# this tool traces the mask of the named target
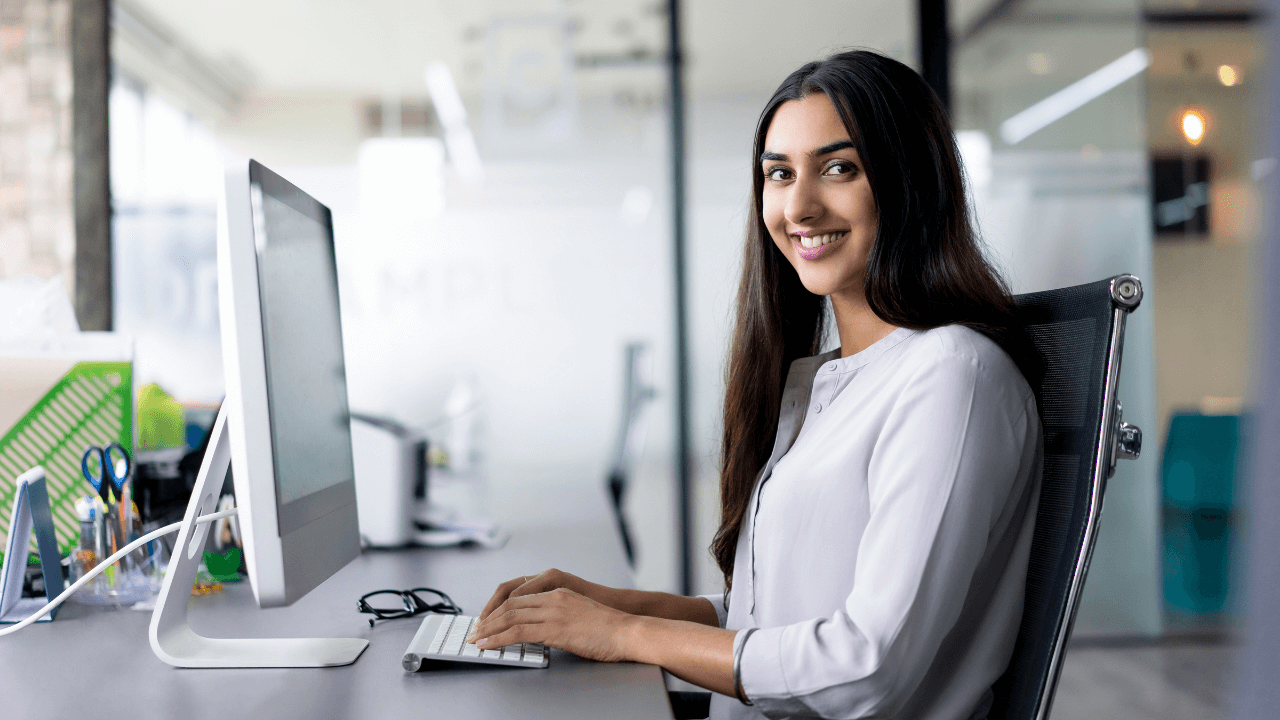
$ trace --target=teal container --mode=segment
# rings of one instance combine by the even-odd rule
[[[1208,416],[1195,413],[1179,413],[1172,418],[1161,467],[1163,516],[1163,566],[1165,603],[1167,607],[1191,615],[1217,614],[1227,609],[1229,604],[1236,526],[1236,476],[1241,418],[1233,415]]]

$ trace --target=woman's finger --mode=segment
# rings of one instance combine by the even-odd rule
[[[540,642],[539,636],[534,630],[538,625],[518,625],[490,637],[477,640],[477,646],[483,650],[494,650],[511,645],[516,645],[526,642]]]
[[[477,623],[471,635],[476,638],[499,631],[509,625],[509,618],[516,612],[541,607],[544,602],[545,594],[537,594],[509,599],[497,608],[486,618]]]
[[[513,598],[521,596],[543,592],[554,588],[550,579],[543,576],[544,574],[525,576],[524,582],[513,589],[509,596]]]
[[[528,577],[521,577],[501,583],[495,592],[486,604],[479,617],[482,621],[486,618],[498,607],[509,598],[512,592],[526,581]]]
[[[503,635],[514,628],[527,627],[542,624],[546,619],[546,610],[536,607],[529,607],[512,610],[499,614],[495,614],[494,618],[487,622],[476,627],[473,631],[471,641],[480,644],[480,640],[491,639],[486,647],[494,647],[492,639]],[[511,644],[503,641],[502,645]]]

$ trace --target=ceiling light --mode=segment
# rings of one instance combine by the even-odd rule
[[[1150,55],[1145,48],[1136,48],[1116,60],[1004,121],[1000,127],[1002,139],[1010,145],[1017,144],[1031,135],[1119,85],[1147,68],[1150,63]]]
[[[1037,52],[1027,55],[1027,66],[1029,71],[1036,75],[1047,75],[1051,70],[1051,62],[1049,57],[1046,53],[1040,52]]]
[[[1179,126],[1184,137],[1188,143],[1194,146],[1199,145],[1203,139],[1207,128],[1207,122],[1205,114],[1197,109],[1187,109],[1181,114]]]
[[[1240,71],[1238,66],[1224,64],[1219,66],[1217,72],[1218,78],[1223,85],[1229,87],[1236,85],[1240,82]]]

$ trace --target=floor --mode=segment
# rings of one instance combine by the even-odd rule
[[[1052,720],[1102,720],[1110,718],[1133,720],[1222,720],[1229,710],[1228,703],[1233,691],[1236,646],[1223,635],[1172,635],[1157,641],[1148,640],[1075,642],[1069,648],[1052,710]]]

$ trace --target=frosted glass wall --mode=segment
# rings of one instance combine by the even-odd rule
[[[1128,322],[1119,392],[1125,420],[1147,430],[1147,449],[1140,460],[1121,463],[1107,490],[1099,535],[1076,628],[1077,633],[1157,633],[1161,630],[1156,415],[1152,322],[1151,247],[1143,75],[1137,73],[1018,142],[1000,132],[1005,121],[1046,98],[1142,47],[1137,3],[1126,0],[1102,0],[1085,4],[1070,20],[1046,16],[1053,4],[1032,1],[963,41],[956,55],[956,121],[962,137],[981,232],[1018,293],[1087,283],[1127,271],[1146,281],[1146,300]]]

